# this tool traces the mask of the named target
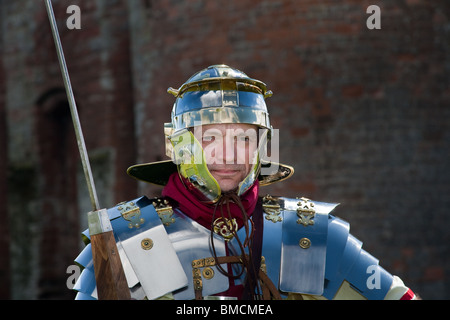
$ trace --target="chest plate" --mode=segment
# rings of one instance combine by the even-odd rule
[[[174,213],[175,222],[166,227],[169,238],[172,243],[179,260],[188,279],[187,286],[173,293],[175,299],[181,299],[186,300],[195,298],[195,286],[201,286],[202,294],[207,296],[228,290],[228,278],[221,273],[211,258],[210,241],[211,236],[210,231],[205,228],[185,215],[175,208]],[[217,256],[226,256],[225,244],[224,239],[213,234],[213,239],[215,246]]]

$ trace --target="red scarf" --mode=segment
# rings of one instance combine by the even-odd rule
[[[182,212],[209,230],[212,223],[212,219],[215,208],[215,204],[209,204],[202,202],[190,192],[186,188],[182,182],[177,171],[171,175],[167,184],[162,191],[162,196],[171,198],[179,203],[179,207]],[[254,211],[257,202],[259,189],[259,183],[257,179],[254,184],[240,197],[243,206],[249,218]],[[229,204],[231,216],[236,219],[239,228],[243,226],[243,219],[241,209],[234,203],[232,202]],[[217,212],[216,215],[218,218],[221,214]]]

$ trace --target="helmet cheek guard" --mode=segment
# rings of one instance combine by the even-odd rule
[[[186,130],[179,130],[169,138],[173,147],[172,160],[177,166],[179,174],[185,186],[200,199],[209,202],[213,202],[217,201],[221,193],[220,186],[208,170],[204,152],[200,143],[189,130],[185,129]]]

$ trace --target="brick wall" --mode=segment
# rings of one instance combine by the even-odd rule
[[[319,200],[342,203],[335,213],[351,222],[353,233],[364,242],[364,247],[378,258],[386,269],[400,276],[425,298],[450,298],[448,274],[450,269],[447,229],[450,221],[445,211],[450,201],[450,178],[448,164],[450,140],[449,89],[449,24],[450,8],[446,1],[312,1],[161,1],[74,1],[81,8],[82,30],[65,29],[67,1],[53,1],[83,127],[102,205],[110,206],[143,193],[151,196],[161,189],[129,179],[123,171],[131,164],[165,159],[162,125],[169,120],[173,99],[166,91],[169,86],[178,87],[193,73],[211,64],[225,63],[242,70],[250,76],[266,82],[275,95],[268,100],[273,127],[280,128],[280,161],[294,166],[296,173],[290,180],[261,190],[275,195],[304,196]],[[79,228],[85,227],[84,215],[90,208],[75,150],[62,152],[56,139],[45,146],[45,137],[54,132],[41,124],[48,119],[37,101],[47,93],[63,86],[43,4],[33,1],[24,6],[4,1],[0,5],[2,16],[2,67],[0,73],[0,111],[5,110],[9,175],[17,178],[8,181],[8,210],[14,228],[19,221],[27,221],[21,230],[35,242],[20,256],[17,249],[26,243],[11,227],[13,297],[21,297],[18,287],[28,289],[31,297],[49,297],[40,285],[54,273],[60,283],[67,275],[63,267],[80,239],[70,234],[71,251],[57,262],[58,268],[31,267],[40,254],[42,261],[51,261],[51,240],[41,236],[48,226],[41,221],[65,221],[61,208],[68,204],[74,216],[79,211]],[[52,187],[50,177],[58,171],[58,160],[50,166],[51,153],[59,152],[70,171],[72,190],[65,194]],[[376,3],[381,9],[381,30],[368,30],[366,7]],[[18,185],[31,176],[37,181],[26,189],[28,204],[16,205]],[[54,208],[51,214],[44,205],[52,199]],[[20,270],[16,267],[21,260],[26,262]]]
[[[4,77],[3,64],[0,62],[0,148],[1,152],[0,157],[0,255],[2,258],[2,262],[0,265],[0,283],[2,283],[0,290],[0,299],[8,299],[10,290],[10,252],[9,248],[10,240],[8,212],[6,204],[7,200],[7,161],[8,157],[7,152],[7,138],[5,96]],[[0,43],[3,43],[3,29],[0,23]],[[0,5],[0,17],[2,17],[2,8]]]

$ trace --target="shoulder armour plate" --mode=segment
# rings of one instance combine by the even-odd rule
[[[278,284],[281,291],[315,295],[321,295],[328,299],[338,298],[337,293],[342,286],[347,286],[363,297],[369,299],[383,299],[390,287],[393,279],[392,275],[379,266],[378,260],[362,249],[362,243],[349,233],[349,224],[330,214],[337,204],[318,202],[304,198],[294,199],[267,196],[262,199],[265,216],[263,250],[267,273],[273,283]]]
[[[314,201],[304,198],[297,199],[267,196],[263,198],[264,224],[263,243],[262,254],[264,258],[264,270],[274,284],[283,292],[290,292],[321,295],[324,289],[324,278],[326,263],[328,224],[329,213],[338,205]],[[241,236],[243,228],[237,234]],[[233,245],[233,240],[229,243]]]
[[[362,249],[362,242],[357,239],[349,233],[349,224],[341,219],[334,217],[330,217],[328,237],[328,249],[326,269],[326,284],[323,296],[329,299],[335,298],[337,292],[344,283],[348,283],[351,288],[367,299],[372,299],[379,300],[385,297],[393,281],[393,276],[381,267],[378,260]]]
[[[119,253],[125,273],[133,298],[141,299],[145,297],[149,299],[154,299],[186,286],[188,280],[167,233],[151,201],[144,196],[135,200],[120,204],[108,210],[108,214],[112,225]],[[93,274],[92,253],[89,244],[75,261],[85,268],[75,286],[83,294],[87,294],[96,298],[95,281],[95,277],[89,276]],[[88,237],[88,232],[83,233]]]
[[[316,295],[323,294],[327,249],[328,221],[328,215],[337,205],[312,201],[306,198],[294,199],[282,198],[283,202],[282,240],[281,253],[281,261],[279,285],[280,290],[284,292],[302,293]]]

